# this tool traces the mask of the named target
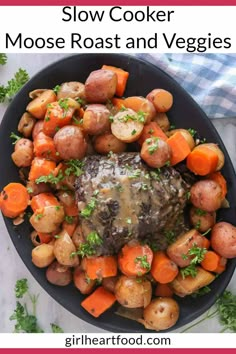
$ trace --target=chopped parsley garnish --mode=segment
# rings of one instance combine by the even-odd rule
[[[145,183],[141,183],[141,190],[145,191],[149,189],[148,185]]]
[[[84,163],[81,161],[77,159],[72,159],[67,161],[64,163],[68,166],[65,171],[66,176],[74,175],[78,177],[83,173],[82,167],[84,166]]]
[[[160,174],[161,170],[159,168],[154,171],[151,171],[150,173],[151,177],[155,180],[160,181]]]
[[[191,293],[191,297],[195,298],[201,296],[202,296],[210,292],[211,291],[210,287],[206,286],[203,287],[196,291],[192,294]]]
[[[86,240],[87,242],[81,244],[76,252],[71,253],[71,257],[73,257],[76,255],[78,255],[82,257],[87,256],[91,256],[95,254],[96,252],[96,247],[102,245],[103,241],[97,232],[93,231],[91,233],[90,232],[86,238]]]
[[[86,206],[80,213],[81,216],[85,218],[88,218],[93,212],[97,204],[97,199],[95,197],[97,194],[92,194],[95,195],[95,196],[91,197],[90,201]]]
[[[170,230],[166,230],[165,232],[164,230],[164,235],[168,245],[172,244],[176,239],[176,236],[174,231]]]
[[[197,231],[200,227],[201,225],[201,220],[198,220],[196,224],[195,223],[194,227]]]
[[[141,170],[139,169],[135,169],[137,170],[133,170],[131,175],[128,176],[129,179],[137,178],[140,177],[141,173]]]
[[[22,298],[24,294],[26,294],[28,290],[28,286],[27,279],[24,278],[24,279],[17,280],[15,287],[15,294],[16,298]]]
[[[126,223],[128,224],[132,224],[132,221],[130,217],[129,217],[127,218],[126,219]]]
[[[137,131],[134,129],[131,133],[131,135],[135,135]]]
[[[147,144],[151,146],[148,147],[148,151],[151,156],[156,150],[157,150],[159,146],[158,141],[160,139],[156,138],[150,138],[151,140],[151,142]],[[146,143],[147,141],[148,140],[150,139],[146,139]]]
[[[23,137],[19,136],[13,132],[11,132],[10,137],[10,138],[14,140],[12,143],[14,146],[17,142],[18,141]]]
[[[203,210],[199,208],[198,207],[195,211],[195,214],[199,216],[203,216],[206,215],[206,211]]]
[[[196,277],[197,273],[197,269],[195,265],[194,264],[190,264],[190,265],[184,268],[180,269],[180,273],[181,273],[183,279],[187,276]]]
[[[1,65],[5,65],[7,61],[7,55],[3,53],[0,53],[0,63]]]
[[[47,183],[56,184],[60,182],[64,179],[64,176],[61,170],[59,170],[58,175],[55,177],[52,172],[49,175],[45,176],[41,176],[35,180],[36,185],[37,184],[42,183]]]
[[[59,106],[65,111],[65,113],[67,112],[69,108],[68,99],[66,98],[64,99],[60,99],[58,102]]]
[[[66,215],[65,217],[65,221],[69,224],[73,224],[74,220],[74,218],[75,217],[71,216]]]
[[[194,278],[197,274],[197,270],[196,265],[202,262],[207,251],[207,249],[205,248],[198,247],[195,243],[189,250],[187,254],[183,254],[181,258],[186,259],[190,256],[194,256],[191,258],[190,265],[180,270],[182,277],[184,278],[189,275],[193,276]]]
[[[143,255],[145,256],[139,256],[135,258],[135,263],[140,263],[140,264],[142,268],[147,270],[148,272],[151,268],[151,266],[147,259],[147,255]]]
[[[29,79],[29,77],[28,73],[24,70],[20,68],[15,74],[13,78],[10,80],[8,82],[6,86],[1,85],[0,88],[0,103],[5,101],[6,100],[10,101],[13,97],[22,87]]]
[[[85,105],[85,100],[81,98],[77,98],[76,101],[81,105]]]
[[[36,213],[35,217],[38,221],[39,220],[43,217],[43,214],[41,213],[37,214]]]
[[[61,86],[60,85],[56,85],[53,89],[54,93],[57,94],[58,94],[59,90],[60,92]]]
[[[189,128],[188,131],[191,135],[192,137],[196,137],[195,136],[197,132],[195,129],[191,128]]]

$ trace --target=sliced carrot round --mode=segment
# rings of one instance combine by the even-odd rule
[[[3,214],[5,216],[10,218],[14,218],[18,216],[23,212],[24,212],[28,205],[30,199],[26,187],[19,183],[10,183],[4,187],[3,190],[0,195],[0,207]]]

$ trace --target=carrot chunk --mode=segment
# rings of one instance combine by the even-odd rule
[[[195,148],[194,148],[187,158],[187,165],[188,169],[197,175],[204,176],[205,176],[215,171],[217,167],[218,161],[218,156],[216,152],[207,147],[203,146],[199,146]]]
[[[182,161],[189,155],[191,151],[188,143],[181,133],[177,132],[171,136],[167,141],[167,142],[171,148],[172,152],[172,156],[170,161],[172,166]]]
[[[0,195],[0,208],[4,216],[11,218],[14,218],[18,216],[23,212],[24,212],[28,205],[30,199],[26,187],[19,183],[10,183],[4,187]]]
[[[142,145],[146,139],[154,137],[156,137],[160,138],[165,141],[168,139],[166,135],[160,127],[156,122],[150,122],[144,126],[142,133],[138,141],[139,144]]]
[[[154,256],[153,261],[151,269],[151,273],[154,279],[158,282],[162,284],[170,283],[177,276],[179,271],[177,266],[164,252],[160,251],[159,251],[154,254]]]
[[[33,143],[34,145],[34,154],[36,157],[50,159],[48,160],[58,161],[59,159],[57,155],[57,154],[54,142],[52,138],[46,135],[42,132],[40,132],[35,138]]]
[[[94,317],[98,317],[108,309],[116,302],[116,298],[114,294],[111,293],[105,289],[101,286],[96,289],[92,294],[88,296],[81,302],[81,306]]]
[[[113,97],[115,98],[111,98],[113,99],[111,100],[114,107],[118,109],[116,110],[120,110],[123,106],[124,108],[124,99]]]
[[[41,193],[33,197],[32,197],[30,205],[34,213],[37,209],[45,208],[43,207],[50,206],[59,206],[60,204],[56,197],[51,193],[48,193],[44,192],[46,193]]]
[[[118,256],[118,262],[119,268],[124,275],[129,276],[142,276],[150,271],[153,257],[153,253],[149,246],[147,245],[136,244],[132,245],[127,243],[121,250]]]
[[[93,280],[93,279],[109,277],[118,275],[117,274],[117,261],[115,257],[113,256],[98,256],[100,257],[90,258],[85,258],[83,259],[84,269],[88,277]]]
[[[127,82],[129,75],[129,73],[120,68],[115,67],[113,66],[103,65],[102,68],[104,70],[109,70],[115,72],[117,76],[117,81],[116,94],[118,97],[122,97],[124,94],[126,87]]]
[[[32,162],[31,167],[29,174],[29,179],[30,181],[34,181],[40,177],[43,176],[47,176],[53,172],[56,167],[56,163],[53,161],[48,160],[41,158],[35,157]]]
[[[203,261],[202,260],[201,265],[205,270],[210,271],[217,273],[220,273],[224,271],[225,270],[226,260],[215,252],[213,251],[209,251],[205,253]]]

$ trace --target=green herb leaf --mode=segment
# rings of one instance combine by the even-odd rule
[[[196,209],[195,210],[195,214],[199,216],[203,216],[206,215],[206,211],[203,210],[199,208],[198,208]]]
[[[139,256],[135,258],[135,263],[140,263],[141,267],[147,270],[148,272],[151,268],[151,264],[150,264],[147,259],[147,255],[143,255],[145,256]]]
[[[83,172],[82,168],[84,165],[85,164],[81,161],[77,159],[71,159],[67,161],[66,160],[66,165],[69,167],[65,170],[65,174],[68,176],[73,175],[78,177],[83,174],[84,170]]]
[[[86,237],[86,240],[87,242],[81,244],[77,252],[73,252],[74,254],[72,255],[78,255],[82,257],[87,256],[91,256],[95,254],[96,252],[96,248],[101,245],[102,245],[103,241],[97,232],[93,231]]]
[[[60,85],[56,85],[53,89],[54,93],[57,94],[58,94],[59,90],[60,92],[61,86]]]
[[[87,218],[92,214],[97,204],[97,199],[94,197],[92,197],[90,201],[86,206],[80,213],[81,216]]]
[[[61,327],[53,323],[49,324],[51,325],[52,333],[64,333],[64,332]]]
[[[196,264],[190,264],[190,265],[184,268],[180,269],[180,272],[183,278],[183,279],[187,276],[196,277],[197,273],[197,269],[195,265]]]
[[[13,78],[12,79],[8,81],[7,85],[5,88],[5,96],[1,102],[2,102],[6,99],[9,100],[13,99],[12,98],[22,87],[29,79],[29,77],[28,73],[24,70],[20,68],[15,74]]]
[[[7,61],[7,55],[3,53],[0,53],[0,63],[1,65],[5,65]]]
[[[60,182],[65,178],[61,170],[59,170],[59,172],[57,176],[55,177],[52,172],[47,176],[41,176],[35,180],[36,185],[37,184],[42,183],[47,183],[56,184]]]
[[[21,279],[17,280],[15,287],[15,294],[16,298],[21,298],[27,293],[28,289],[28,284],[27,279],[23,278],[25,279]]]
[[[17,144],[15,143],[20,140],[21,138],[22,140],[22,136],[20,136],[16,134],[13,132],[11,132],[10,137],[10,138],[14,140],[12,143],[13,145]]]

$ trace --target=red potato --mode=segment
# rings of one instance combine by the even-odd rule
[[[143,316],[144,320],[139,321],[144,324],[145,328],[150,329],[157,330],[155,331],[165,330],[175,325],[179,317],[179,305],[174,299],[166,297],[159,297],[161,298],[156,298],[152,300],[150,304],[144,309]]]
[[[112,133],[115,137],[121,141],[126,143],[130,143],[135,141],[138,140],[142,132],[144,126],[143,122],[141,122],[137,113],[130,109],[121,112],[119,112],[113,117],[113,121],[111,125],[111,129]]]
[[[166,114],[167,113],[157,113],[157,114],[152,120],[152,121],[157,123],[164,132],[167,132],[170,128],[170,123],[168,118]]]
[[[103,278],[102,281],[102,286],[108,291],[112,293],[116,292],[115,291],[115,287],[118,280],[118,276],[114,276],[112,277]]]
[[[13,161],[17,167],[26,167],[30,166],[34,157],[33,150],[33,144],[31,140],[24,138],[20,138],[15,145],[15,147],[14,151],[11,156]]]
[[[181,273],[179,273],[177,277],[174,279],[172,283],[170,283],[171,287],[176,295],[181,296],[179,297],[184,297],[193,293],[214,281],[215,277],[216,276],[200,267],[197,267],[197,274],[195,277],[189,276],[187,276],[183,278]]]
[[[220,223],[216,223],[212,230],[211,235],[211,245],[214,251],[216,252],[221,256],[227,258],[232,258],[236,257],[236,228],[232,224],[225,222],[218,222]]]
[[[84,271],[82,270],[80,266],[77,266],[74,271],[73,276],[73,281],[76,288],[83,294],[90,294],[94,288],[96,284],[96,280],[93,280],[89,278],[88,277]]]
[[[103,133],[109,130],[110,128],[110,122],[109,118],[110,116],[110,112],[105,105],[99,104],[90,104],[92,105],[88,105],[84,113],[83,118],[83,128],[86,133],[90,135],[98,135]]]
[[[112,151],[114,153],[120,153],[125,151],[127,147],[127,144],[121,141],[115,137],[112,133],[108,132],[105,133],[96,137],[94,141],[94,148],[99,154],[103,154],[106,155],[110,152]]]
[[[60,156],[63,160],[76,159],[81,159],[85,156],[87,148],[87,143],[85,138],[80,128],[76,126],[71,125],[67,125],[59,130],[55,135],[54,137],[54,141],[56,149]]]
[[[207,212],[193,206],[190,210],[190,221],[193,226],[200,232],[205,232],[211,228],[213,227],[216,222],[216,213],[214,212]]]
[[[27,105],[26,110],[36,118],[41,119],[43,119],[47,110],[48,103],[49,104],[53,102],[57,99],[56,95],[53,90],[47,90],[43,92],[39,95],[39,96],[35,98]]]
[[[66,82],[60,85],[60,87],[57,93],[57,100],[67,98],[77,99],[79,98],[83,100],[85,99],[85,86],[84,84],[79,82],[74,81],[72,82]]]
[[[32,136],[33,140],[35,139],[37,135],[41,132],[43,132],[44,121],[42,120],[40,120],[36,122],[33,128],[32,132]]]
[[[117,300],[121,305],[125,307],[132,308],[146,307],[150,303],[152,294],[152,289],[151,284],[148,280],[144,279],[138,283],[135,277],[128,277],[124,275],[121,275],[115,285],[115,295]]]
[[[66,266],[64,266],[60,264],[56,261],[55,261],[47,268],[46,273],[46,277],[48,281],[52,284],[59,286],[67,286],[72,280],[72,273],[70,268]]]
[[[204,238],[197,230],[193,229],[182,235],[173,243],[167,248],[167,253],[168,257],[180,267],[185,267],[189,265],[193,256],[188,256],[188,251],[194,246],[201,247],[199,248],[204,248]]]
[[[104,70],[100,69],[90,73],[85,83],[85,96],[87,101],[93,103],[105,103],[109,100],[115,95],[117,83],[117,75],[113,72],[109,70]]]
[[[173,97],[171,93],[170,92],[163,89],[154,89],[148,94],[146,98],[152,102],[157,112],[166,112],[172,107],[173,103]]]
[[[222,190],[219,184],[212,180],[205,179],[207,180],[202,180],[197,182],[191,187],[190,194],[191,194],[190,198],[191,202],[195,207],[203,210],[209,212],[213,212],[220,208],[221,207],[222,199]]]
[[[27,112],[25,112],[22,116],[18,124],[18,131],[26,138],[27,138],[31,137],[32,133],[32,131],[36,122],[36,119]]]
[[[124,107],[129,108],[136,112],[143,112],[144,114],[145,121],[144,124],[146,124],[150,122],[155,116],[156,115],[156,111],[154,106],[149,100],[139,96],[133,96],[125,99],[123,102]]]
[[[52,263],[55,258],[53,250],[53,245],[52,245],[44,243],[32,249],[32,263],[39,268],[44,268],[48,266]]]
[[[72,236],[72,240],[77,249],[81,246],[81,244],[85,243],[86,241],[86,240],[83,234],[82,229],[80,225],[78,225],[75,230]]]
[[[148,166],[155,168],[159,168],[164,166],[164,165],[170,161],[171,155],[171,149],[169,145],[163,140],[159,138],[154,137],[146,139],[142,145],[141,152],[140,154],[142,159],[146,162]]]

